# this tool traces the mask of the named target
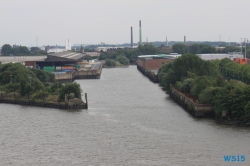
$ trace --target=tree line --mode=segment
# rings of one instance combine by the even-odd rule
[[[2,46],[1,53],[4,56],[18,56],[35,55],[45,55],[47,54],[46,51],[39,49],[41,48],[35,47],[31,47],[30,51],[26,46],[13,46],[12,48],[12,46],[8,44],[5,44]]]
[[[161,84],[166,90],[170,90],[170,85],[174,86],[175,88],[184,93],[194,96],[194,98],[198,98],[194,102],[198,103],[207,104],[211,104],[214,109],[216,114],[220,117],[223,111],[226,112],[228,118],[233,119],[238,119],[243,121],[250,120],[250,85],[240,81],[236,80],[228,80],[223,77],[221,67],[230,67],[235,65],[235,70],[237,66],[241,72],[242,70],[245,79],[250,78],[249,74],[250,70],[249,65],[243,65],[237,64],[229,59],[218,60],[212,61],[207,61],[203,60],[197,56],[192,54],[184,54],[173,62],[163,64],[158,71],[158,76]]]
[[[118,56],[122,56],[126,57],[129,61],[130,64],[135,64],[137,59],[137,56],[142,55],[148,55],[157,54],[161,53],[160,49],[151,45],[141,45],[134,49],[118,49],[112,52],[104,52],[102,51],[99,57],[99,60],[113,59],[115,60]]]
[[[115,60],[118,55],[126,56],[129,60],[129,63],[132,64],[136,63],[137,56],[142,55],[151,55],[169,53],[169,51],[168,51],[164,51],[163,47],[156,47],[150,44],[146,44],[144,45],[139,45],[137,48],[133,49],[118,49],[112,52],[105,52],[101,51],[101,53],[99,57],[99,60],[111,59]],[[225,46],[225,48],[216,49],[215,47],[208,44],[193,44],[189,46],[185,46],[185,45],[181,43],[177,43],[172,46],[172,50],[170,50],[171,53],[172,52],[180,54],[188,54],[186,53],[195,54],[218,53],[219,53],[240,52],[242,52],[241,51],[240,47],[232,46]],[[250,55],[250,47],[247,47],[247,53],[246,51],[248,58]],[[243,50],[243,55],[244,53],[244,48]]]

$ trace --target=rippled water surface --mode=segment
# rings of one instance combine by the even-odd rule
[[[190,166],[197,165],[233,165],[228,163],[224,162],[224,155],[245,155],[246,161],[242,163],[238,162],[234,164],[246,165],[250,165],[250,130],[247,128],[237,128],[219,125],[212,120],[206,119],[196,119],[191,116],[184,110],[172,101],[169,97],[158,85],[151,82],[137,70],[135,66],[130,66],[129,68],[103,69],[102,75],[100,80],[77,80],[76,82],[80,83],[83,91],[88,93],[89,110],[68,111],[62,110],[4,104],[0,104],[0,165],[19,165],[23,166],[32,165],[63,165],[67,166],[72,165],[174,165],[185,165]]]

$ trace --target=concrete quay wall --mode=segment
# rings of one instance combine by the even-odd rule
[[[170,94],[171,98],[173,98],[175,102],[176,102],[184,108],[194,116],[197,117],[203,117],[209,115],[213,115],[214,113],[214,111],[211,105],[207,104],[200,104],[196,103],[191,99],[186,96],[174,88],[172,86],[170,89]]]

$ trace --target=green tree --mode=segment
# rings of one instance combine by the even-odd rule
[[[211,104],[215,95],[217,94],[221,87],[208,87],[202,91],[199,95],[199,97],[198,95],[200,103],[205,104]]]
[[[181,54],[187,53],[187,48],[184,44],[178,43],[176,45],[175,43],[172,47],[173,52]]]
[[[21,54],[26,55],[30,54],[30,53],[29,49],[25,46],[20,46],[19,49]]]
[[[116,60],[120,63],[124,65],[129,65],[129,59],[124,55],[118,55],[116,58]]]
[[[30,51],[34,54],[40,51],[41,50],[37,47],[31,47]]]
[[[111,59],[106,59],[105,61],[105,65],[109,66],[107,67],[116,66],[115,60]]]
[[[189,49],[189,53],[194,54],[203,54],[210,53],[214,53],[216,52],[215,47],[212,46],[207,44],[194,44],[190,46],[189,45],[188,51]]]
[[[39,53],[43,55],[47,55],[47,52],[44,50],[40,50]]]
[[[60,98],[63,99],[64,99],[66,93],[67,94],[74,93],[76,98],[77,98],[81,99],[81,95],[82,91],[79,84],[78,84],[74,82],[75,83],[66,83],[65,86],[63,86],[60,90]]]
[[[21,95],[22,96],[26,95],[27,94],[31,94],[33,90],[33,88],[23,79],[22,78],[20,84],[19,88],[19,92]]]
[[[37,91],[45,89],[44,88],[44,86],[39,79],[35,78],[34,81],[33,85],[36,92]]]
[[[6,44],[2,46],[2,50],[1,51],[2,55],[7,56],[9,56],[11,53],[12,46],[8,44]]]
[[[20,51],[18,47],[13,48],[11,50],[11,54],[17,56],[20,54]]]
[[[192,78],[187,78],[187,80],[186,78],[180,86],[181,91],[188,93],[190,93],[190,91],[192,87],[194,84],[194,79]]]

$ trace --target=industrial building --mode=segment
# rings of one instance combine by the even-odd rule
[[[43,69],[45,65],[46,66],[61,66],[69,64],[75,64],[80,61],[83,60],[86,55],[84,54],[79,53],[75,52],[65,51],[66,52],[52,53],[49,54],[48,53],[47,58],[35,61],[26,61],[26,66],[33,67],[39,69]]]
[[[241,53],[235,52],[231,52],[233,53],[223,54],[197,54],[197,57],[198,55],[201,59],[206,60],[212,60],[219,59],[219,60],[224,58],[228,58],[232,60],[234,60],[234,58],[243,58],[243,55]]]
[[[137,69],[139,70],[144,74],[150,78],[153,82],[157,82],[159,81],[157,75],[158,70],[163,63],[171,62],[173,61],[180,56],[182,55],[178,54],[174,54],[168,55],[164,54],[160,54],[158,55],[142,55],[137,57]]]
[[[159,54],[161,55],[144,55],[138,56],[137,61],[137,66],[141,67],[145,70],[158,70],[162,64],[162,63],[171,62],[178,57],[182,55],[178,54],[170,55],[163,54]]]
[[[55,79],[62,82],[69,81],[73,81],[74,79],[95,78],[100,78],[101,73],[102,69],[102,63],[98,61],[88,62],[84,60],[86,54],[84,54],[76,52],[64,51],[66,52],[63,52],[48,54],[46,59],[43,59],[35,61],[26,61],[25,64],[27,67],[40,69],[49,72],[53,72],[55,75]]]

